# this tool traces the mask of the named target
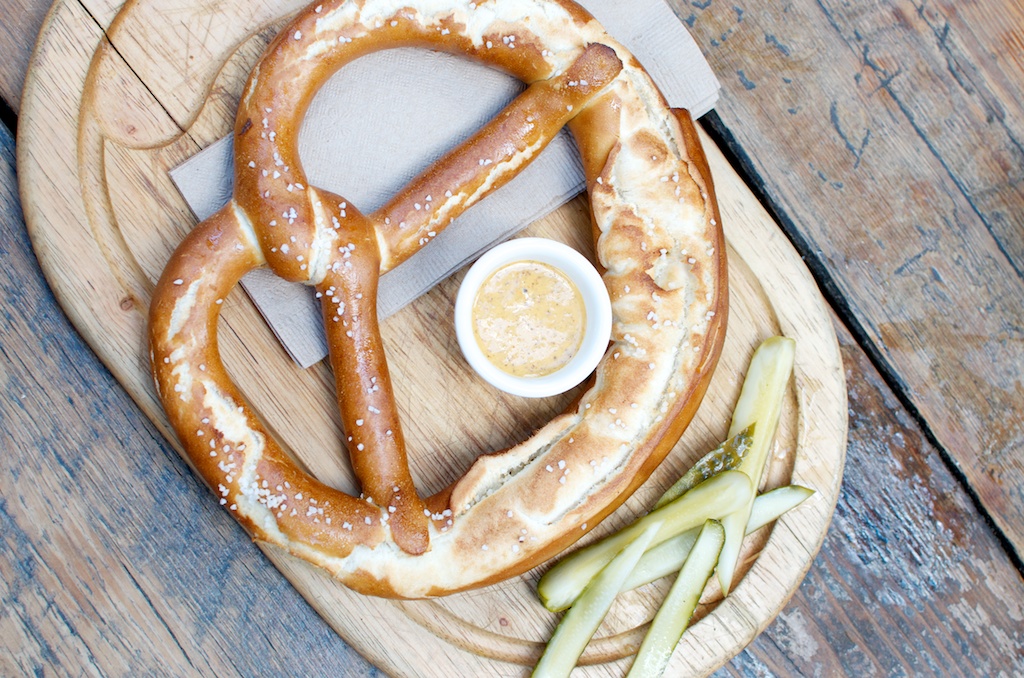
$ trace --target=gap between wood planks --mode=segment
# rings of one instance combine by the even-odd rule
[[[4,125],[11,134],[12,138],[16,138],[17,128],[17,115],[7,102],[2,98],[0,98],[0,124]]]
[[[1024,577],[1024,561],[1005,534],[997,525],[960,467],[936,436],[928,422],[909,396],[904,382],[872,340],[840,292],[838,286],[827,268],[794,223],[770,196],[752,161],[714,110],[697,121],[715,142],[730,164],[777,223],[806,264],[826,301],[853,336],[857,344],[865,353],[886,384],[927,440],[938,452],[946,467],[962,488],[993,533],[1015,568]]]

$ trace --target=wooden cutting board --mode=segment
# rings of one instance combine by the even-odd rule
[[[44,25],[25,85],[17,151],[22,200],[33,245],[55,294],[80,332],[144,411],[173,440],[148,374],[144,330],[150,290],[170,252],[195,221],[166,172],[228,131],[248,68],[298,1],[178,0],[58,2]],[[821,545],[839,490],[845,452],[847,415],[843,368],[828,310],[798,255],[709,139],[704,138],[729,242],[731,310],[723,359],[693,424],[656,474],[590,537],[607,533],[646,509],[670,482],[724,436],[750,353],[763,338],[780,332],[798,340],[795,372],[765,486],[796,482],[818,491],[809,501],[748,539],[745,576],[727,600],[709,591],[669,670],[669,675],[707,674],[732,657],[773,619],[793,593]],[[357,596],[306,564],[268,547],[267,556],[346,641],[387,672],[396,675],[524,675],[558,619],[540,606],[533,589],[543,567],[498,585],[433,601],[397,602]],[[450,320],[460,272],[384,323],[383,331],[416,477],[423,493],[432,494],[458,476],[477,455],[520,440],[563,408],[574,395],[531,401],[496,393],[472,374],[459,353]],[[237,292],[226,302],[219,331],[224,359],[240,388],[286,446],[322,481],[351,492],[356,486],[342,449],[339,417],[333,408],[332,377],[323,363],[303,372],[290,361],[245,296]],[[620,597],[585,656],[581,675],[622,675],[668,585],[664,580]],[[590,254],[586,199],[578,198],[527,229],[530,234],[561,239]]]

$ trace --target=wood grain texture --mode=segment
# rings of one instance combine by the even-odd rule
[[[203,655],[196,647],[214,624],[171,618],[171,635],[157,617],[89,599],[105,579],[123,570],[71,565],[79,553],[95,554],[102,544],[116,544],[120,532],[151,535],[145,546],[116,549],[136,582],[118,579],[108,588],[144,589],[164,614],[213,573],[222,579],[207,599],[201,591],[184,606],[199,614],[225,590],[236,590],[241,599],[233,609],[251,612],[258,622],[231,624],[216,616],[217,645],[228,648],[263,636],[273,655],[301,674],[364,675],[340,641],[324,635],[316,615],[287,615],[294,623],[276,625],[277,615],[262,613],[246,582],[262,560],[245,544],[193,554],[178,530],[155,531],[130,493],[111,494],[103,482],[57,483],[48,478],[47,506],[67,506],[61,514],[9,501],[24,494],[22,486],[61,461],[87,466],[92,475],[107,478],[123,459],[102,457],[102,473],[79,458],[119,448],[126,431],[144,431],[128,441],[140,458],[152,461],[163,505],[202,501],[192,477],[95,360],[68,328],[44,287],[32,294],[41,278],[29,254],[9,172],[0,181],[0,252],[4,313],[0,318],[0,422],[6,464],[0,494],[4,498],[2,576],[0,674],[92,672],[114,676],[156,669],[180,675],[230,673],[222,665],[178,662],[182,649],[190,657]],[[1020,675],[1023,584],[989,529],[925,436],[850,338],[840,330],[850,392],[850,446],[843,494],[823,549],[799,591],[777,620],[719,675]],[[208,507],[196,506],[189,520],[209,520],[214,534],[235,529]],[[75,529],[94,520],[95,506],[102,506],[103,530]],[[975,32],[984,37],[1004,30],[1013,45],[1011,22]],[[290,591],[271,575],[268,590],[278,600]],[[999,53],[999,63],[1020,65],[1020,50]],[[959,16],[975,21],[979,5],[958,5]],[[231,94],[214,87],[213,94],[231,108]],[[811,190],[822,179],[810,172],[801,179]],[[446,450],[463,432],[455,429],[444,444]],[[130,479],[144,481],[139,460]],[[819,41],[823,55],[833,44],[831,39]],[[813,29],[795,22],[785,24],[791,30]],[[719,72],[728,91],[737,83]],[[752,105],[747,110],[754,120],[763,110]],[[1010,15],[1015,7],[1003,2],[999,11]],[[31,41],[28,37],[21,53],[26,62]],[[104,418],[117,433],[105,434]],[[198,532],[204,544],[217,538]],[[142,631],[118,637],[138,624]],[[495,627],[511,621],[496,615]],[[735,3],[710,8],[727,12]]]
[[[855,329],[869,344],[870,350],[965,476],[992,518],[1020,554],[1024,548],[1024,233],[1024,73],[1021,55],[1024,25],[1020,3],[817,2],[801,0],[783,5],[755,3],[673,3],[675,10],[690,28],[725,86],[717,110],[725,134],[809,260],[834,291],[833,299],[848,308]]]
[[[182,201],[167,180],[166,170],[197,150],[196,139],[221,133],[231,116],[220,96],[195,113],[188,134],[174,135],[173,106],[148,100],[161,90],[131,79],[146,70],[131,65],[98,28],[99,12],[74,3],[57,3],[27,79],[20,126],[19,171],[29,231],[51,285],[77,327],[147,415],[163,429],[166,420],[156,404],[145,358],[143,316],[153,279],[182,233],[192,225]],[[713,157],[724,220],[733,224],[732,316],[736,324],[712,386],[692,428],[652,483],[600,530],[607,531],[644,509],[648,500],[723,435],[749,355],[763,337],[784,331],[806,347],[797,360],[795,384],[768,480],[772,486],[792,480],[813,486],[819,494],[768,532],[749,541],[749,569],[732,596],[720,603],[709,599],[706,619],[694,628],[677,657],[678,669],[708,672],[742,649],[786,603],[820,545],[838,490],[845,445],[845,395],[835,337],[818,292],[788,244],[719,154]],[[556,620],[540,608],[533,590],[537,572],[489,588],[430,603],[400,604],[355,595],[313,569],[269,548],[270,558],[339,632],[379,665],[398,675],[512,673],[523,671],[493,660],[532,661]],[[426,492],[446,486],[480,453],[519,441],[568,402],[573,395],[537,402],[498,396],[473,375],[457,352],[449,323],[457,277],[389,319],[383,335],[399,391],[400,414],[410,426],[413,470]],[[289,361],[249,302],[238,296],[224,305],[221,348],[239,386],[289,450],[321,479],[354,493],[353,473],[340,449],[339,417],[333,407],[327,367],[301,372]],[[662,594],[664,582],[624,597],[585,662],[628,656]],[[540,222],[534,232],[578,242],[591,232],[589,218],[577,203]],[[246,68],[217,70],[211,91],[238,97]],[[160,42],[158,15],[138,24],[151,32],[141,42]],[[615,675],[629,660],[592,666],[591,675]],[[265,35],[256,33],[238,54],[251,60]],[[140,1],[127,6],[134,12],[153,12],[158,4]],[[295,417],[298,405],[312,416]],[[80,186],[78,194],[57,187]],[[222,5],[197,0],[206,9]],[[118,14],[114,27],[128,21]]]
[[[158,671],[164,675],[250,675],[277,671],[294,675],[330,675],[343,665],[345,676],[378,675],[372,666],[347,647],[251,544],[233,521],[209,501],[205,488],[196,485],[191,472],[74,331],[44,281],[30,247],[15,190],[13,139],[0,125],[0,299],[0,445],[5,461],[0,476],[0,601],[0,675],[138,675]]]
[[[346,647],[276,574],[227,517],[209,503],[190,472],[74,332],[43,281],[29,246],[14,189],[10,137],[0,128],[0,289],[5,313],[0,318],[0,445],[8,462],[0,476],[2,557],[0,674],[13,675],[32,673],[122,675],[160,669],[170,675],[249,675],[279,668],[297,675],[378,675]],[[1024,671],[1020,624],[1024,616],[1021,582],[993,535],[948,470],[847,333],[840,331],[850,393],[850,445],[843,492],[821,554],[789,605],[759,637],[717,675],[1013,675]],[[269,661],[255,666],[245,658],[219,658],[221,646],[268,653]],[[170,526],[153,522],[168,510],[175,516]]]

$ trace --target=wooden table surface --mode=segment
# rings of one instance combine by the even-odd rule
[[[842,493],[821,553],[794,598],[777,619],[720,673],[734,675],[1021,675],[1024,671],[1024,216],[1024,10],[1017,0],[965,3],[801,1],[782,3],[668,0],[711,62],[723,85],[721,103],[702,122],[799,249],[828,299],[845,360],[850,412],[849,446]],[[19,95],[48,0],[0,0],[0,291],[0,436],[4,461],[0,474],[0,675],[104,674],[243,675],[280,671],[295,675],[374,675],[377,671],[339,639],[208,496],[179,457],[75,333],[42,277],[25,229],[13,164]]]

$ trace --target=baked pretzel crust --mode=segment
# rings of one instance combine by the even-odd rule
[[[707,387],[724,339],[727,298],[725,249],[710,175],[689,114],[670,109],[640,64],[583,9],[568,0],[351,0],[311,5],[278,36],[253,70],[240,104],[235,127],[235,193],[230,203],[194,229],[171,257],[155,290],[150,315],[151,359],[156,385],[167,413],[195,469],[251,534],[328,570],[345,584],[366,594],[406,598],[438,596],[495,582],[536,566],[585,535],[637,488],[669,452],[691,419]],[[613,302],[612,344],[578,404],[511,449],[481,455],[461,478],[433,497],[420,498],[412,481],[377,322],[377,277],[415,253],[458,215],[504,183],[533,159],[565,124],[577,140],[587,180],[598,263]],[[409,44],[461,54],[507,71],[527,83],[527,90],[483,129],[418,177],[375,213],[364,215],[344,198],[308,185],[297,151],[298,128],[317,87],[346,62],[372,51]],[[221,363],[216,343],[220,304],[244,273],[265,264],[283,278],[315,286],[322,305],[348,451],[364,493],[356,498],[325,485],[296,467],[250,410]]]

